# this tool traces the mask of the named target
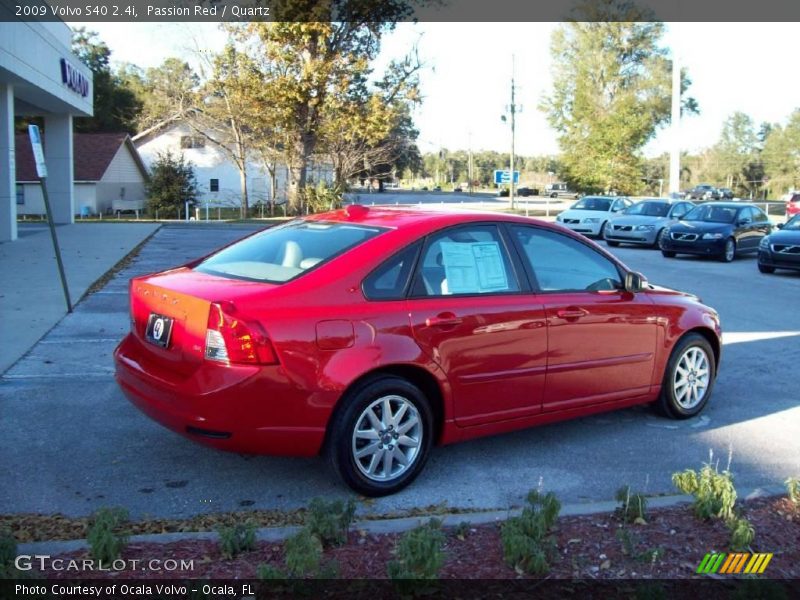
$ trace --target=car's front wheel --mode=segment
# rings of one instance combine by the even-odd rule
[[[673,349],[664,374],[659,402],[660,409],[667,416],[678,419],[690,418],[700,413],[710,397],[715,380],[716,370],[714,353],[708,340],[699,333],[690,333],[681,338]]]
[[[725,243],[724,247],[723,252],[720,256],[720,260],[723,262],[731,262],[734,260],[736,253],[736,244],[733,238],[728,238]]]
[[[662,255],[667,258],[674,258],[676,255],[676,251],[662,250]]]
[[[666,237],[666,232],[667,230],[665,226],[664,228],[660,229],[655,238],[654,247],[659,248],[663,248]]]
[[[758,270],[762,273],[767,274],[771,274],[775,272],[775,267],[768,266],[760,263],[758,265]]]
[[[433,442],[433,417],[428,401],[420,389],[407,380],[392,376],[384,376],[369,381],[353,390],[342,400],[343,404],[331,424],[328,452],[333,468],[347,485],[365,496],[376,497],[395,493],[411,483],[423,468]]]

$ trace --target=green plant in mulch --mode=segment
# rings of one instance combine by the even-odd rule
[[[326,501],[320,498],[314,498],[310,503],[306,519],[306,526],[312,534],[316,535],[325,547],[343,545],[347,540],[347,533],[354,519],[356,507],[355,502],[351,499],[345,503],[341,500]]]
[[[256,547],[256,525],[249,521],[245,523],[238,523],[231,526],[222,527],[218,529],[218,533],[220,540],[220,547],[222,556],[227,559],[231,559],[244,552],[253,551]]]
[[[442,547],[445,541],[445,536],[441,529],[442,523],[439,519],[432,518],[425,524],[408,531],[398,540],[394,551],[395,559],[389,562],[387,566],[389,577],[393,579],[422,579],[429,580],[436,579],[444,561]]]
[[[747,519],[740,517],[735,517],[727,523],[730,533],[730,544],[731,550],[738,551],[744,551],[748,549],[752,543],[755,536],[755,531],[753,526]]]
[[[504,557],[507,563],[519,572],[540,575],[544,575],[549,571],[550,563],[558,554],[554,538],[550,532],[557,519],[561,505],[552,492],[543,495],[534,490],[527,495],[529,506],[524,508],[520,516],[509,519],[502,525],[501,535]]]
[[[800,478],[794,477],[790,477],[785,480],[785,484],[787,491],[787,495],[790,501],[794,506],[796,508],[800,508]]]
[[[110,563],[119,558],[128,541],[129,533],[126,528],[129,521],[129,515],[127,509],[117,507],[115,508],[102,508],[93,513],[89,520],[87,539],[90,547],[90,553],[93,558],[104,563]]]
[[[664,555],[665,550],[661,547],[640,549],[640,540],[639,536],[627,527],[623,526],[616,531],[616,538],[622,543],[622,553],[640,562],[649,562],[653,564]]]
[[[646,521],[647,498],[640,492],[633,492],[629,486],[625,485],[617,490],[615,498],[621,504],[615,510],[616,516],[626,523],[640,523],[644,524]]]

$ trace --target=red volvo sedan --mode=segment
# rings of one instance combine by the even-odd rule
[[[511,215],[443,212],[350,206],[343,210],[302,218],[255,234],[204,258],[165,272],[134,278],[130,283],[131,331],[115,350],[116,378],[127,397],[148,416],[188,438],[221,449],[243,453],[306,456],[324,453],[340,477],[357,492],[376,497],[401,490],[421,472],[432,446],[645,403],[656,403],[667,416],[684,419],[698,414],[710,398],[720,360],[721,334],[718,314],[692,295],[651,285],[596,244],[557,225]]]

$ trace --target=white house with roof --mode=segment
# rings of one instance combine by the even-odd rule
[[[239,207],[241,203],[241,180],[239,170],[222,149],[210,142],[182,120],[178,118],[164,121],[136,135],[132,139],[145,164],[150,168],[159,155],[168,151],[175,155],[183,154],[184,158],[193,165],[198,187],[198,205]],[[271,186],[271,175],[264,164],[254,155],[247,165],[247,177],[248,199],[250,206],[269,202],[272,197]],[[276,173],[276,186],[274,198],[277,203],[285,202],[287,195],[288,169],[283,165],[278,165]],[[310,182],[324,181],[331,184],[333,177],[332,168],[311,164],[308,174]]]

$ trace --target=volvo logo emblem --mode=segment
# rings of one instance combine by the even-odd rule
[[[153,327],[153,338],[158,341],[161,340],[164,330],[164,324],[163,319],[159,318],[155,320]]]

